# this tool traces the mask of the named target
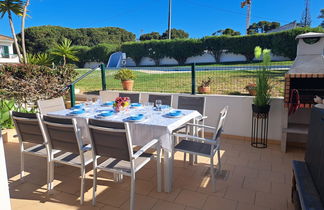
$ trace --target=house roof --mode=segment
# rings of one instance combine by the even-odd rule
[[[13,41],[13,38],[3,35],[0,34],[0,40]]]

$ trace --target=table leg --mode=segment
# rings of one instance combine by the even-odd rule
[[[172,160],[172,152],[171,152],[164,150],[164,191],[166,192],[170,192],[172,191],[173,173],[172,168],[173,167]]]

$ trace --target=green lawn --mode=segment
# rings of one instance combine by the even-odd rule
[[[135,81],[134,90],[135,91],[164,92],[168,92],[191,93],[191,72],[167,73],[155,73],[135,71],[137,77]],[[247,94],[247,92],[244,88],[247,84],[255,82],[256,70],[223,70],[221,71],[200,71],[196,72],[196,81],[197,87],[202,79],[207,79],[207,77],[212,77],[214,81],[211,87],[212,93],[219,94]],[[79,89],[83,92],[93,92],[101,90],[101,75],[100,71],[95,71],[79,82],[75,87]],[[284,76],[285,70],[278,70],[270,72],[272,79],[272,96],[283,96],[284,84]],[[116,71],[114,70],[107,70],[106,80],[107,78],[107,90],[123,90],[119,81],[114,79],[113,76]],[[78,69],[79,77],[90,69]]]

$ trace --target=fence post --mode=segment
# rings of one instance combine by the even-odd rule
[[[106,90],[106,85],[107,87],[106,82],[106,70],[104,64],[101,64],[100,68],[101,66],[101,72],[102,86],[102,90]]]
[[[71,84],[69,89],[70,91],[70,95],[71,107],[75,106],[75,99],[76,101],[75,94],[75,88],[74,84]]]
[[[191,68],[191,85],[192,87],[191,94],[195,95],[196,93],[196,76],[195,63],[192,63]]]

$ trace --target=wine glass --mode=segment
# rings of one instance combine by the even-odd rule
[[[161,109],[162,101],[160,100],[156,100],[155,103],[156,106],[158,111],[162,110]]]

